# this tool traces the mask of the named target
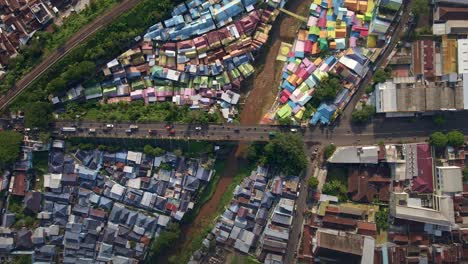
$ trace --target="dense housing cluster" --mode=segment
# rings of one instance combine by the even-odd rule
[[[1,0],[0,5],[0,70],[3,65],[7,64],[10,58],[16,56],[21,46],[25,45],[35,32],[50,22],[53,17],[52,11],[50,9],[42,0],[29,1],[13,0]]]
[[[306,24],[302,25],[293,44],[283,43],[277,60],[285,62],[282,75],[282,81],[278,98],[278,104],[269,118],[289,119],[293,118],[299,122],[303,119],[308,119],[312,125],[319,123],[328,124],[334,120],[340,111],[345,107],[371,68],[373,63],[387,47],[392,32],[391,23],[396,20],[403,1],[392,0],[388,1],[359,1],[343,0],[324,1],[318,0],[311,3]],[[319,90],[324,89],[320,84],[331,78],[339,78],[339,87],[327,96],[319,96]],[[311,107],[312,98],[316,107],[311,116],[304,116],[306,109]],[[311,113],[307,111],[307,115]]]
[[[293,219],[295,215],[296,201],[300,186],[298,177],[294,177],[282,178],[274,175],[267,169],[259,166],[256,170],[252,171],[251,175],[243,180],[241,184],[236,187],[233,194],[233,198],[222,215],[219,218],[215,226],[207,239],[211,239],[220,245],[224,245],[243,253],[253,255],[261,261],[268,263],[272,260],[281,262],[287,250],[288,242],[292,226]],[[220,260],[211,252],[202,259],[195,258],[194,261],[201,263],[215,263]]]
[[[254,70],[252,64],[255,53],[266,43],[272,23],[278,14],[274,7],[279,4],[272,2],[264,8],[258,7],[259,0],[209,1],[194,0],[178,5],[172,12],[173,17],[150,27],[135,48],[129,50],[107,64],[103,70],[106,81],[84,87],[80,85],[71,89],[65,94],[53,98],[53,103],[57,103],[83,99],[90,100],[103,98],[106,103],[141,101],[142,99],[146,104],[169,101],[179,105],[188,105],[192,109],[209,109],[217,103],[224,118],[231,120],[237,113],[236,106],[239,102],[239,90],[242,81],[253,74]]]
[[[48,173],[43,176],[42,192],[33,190],[28,177],[20,165],[30,166],[31,161],[27,159],[17,164],[10,185],[10,203],[3,217],[0,235],[0,252],[9,254],[24,250],[32,251],[33,260],[50,262],[56,260],[62,263],[107,263],[111,261],[115,263],[133,263],[146,257],[151,242],[173,221],[180,221],[188,211],[194,208],[198,191],[204,187],[213,177],[214,171],[210,169],[214,161],[207,158],[190,159],[167,152],[155,157],[140,152],[128,151],[114,153],[95,150],[88,151],[78,150],[73,153],[66,152],[64,142],[55,140],[49,154]],[[18,225],[20,215],[18,211],[13,212],[12,200],[19,201],[19,208],[24,207],[33,223]],[[8,178],[6,174],[2,179],[2,186],[8,186]]]

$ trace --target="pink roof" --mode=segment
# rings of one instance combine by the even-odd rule
[[[155,94],[155,89],[152,87],[150,87],[146,89],[145,92],[146,96],[154,96]]]
[[[291,64],[290,62],[287,66],[287,70],[291,72],[295,72],[296,68],[297,70],[297,66],[296,64],[291,62]]]
[[[280,99],[280,101],[283,105],[284,104],[288,101],[288,97],[284,96],[283,95]]]
[[[306,58],[302,60],[302,63],[307,67],[311,65],[313,63],[307,58]]]
[[[295,47],[295,51],[298,52],[304,52],[305,42],[303,41],[298,40],[296,43]]]
[[[316,26],[318,22],[318,18],[314,17],[315,16],[310,16],[308,20],[307,26],[308,25],[309,27],[313,26]]]
[[[186,88],[184,91],[183,95],[186,96],[190,96],[195,95],[195,90],[191,88]]]
[[[306,70],[310,75],[316,68],[315,64],[313,64],[309,65],[306,69]]]
[[[324,16],[321,16],[318,22],[318,26],[322,28],[326,27],[327,19],[326,20],[326,15],[322,15]]]
[[[356,43],[357,39],[356,37],[350,37],[349,42],[350,47],[352,48],[356,47]]]

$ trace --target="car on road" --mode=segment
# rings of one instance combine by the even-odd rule
[[[88,133],[91,134],[95,134],[96,133],[96,129],[94,128],[89,128]]]
[[[130,130],[134,131],[138,130],[139,127],[136,125],[130,125],[129,128]]]
[[[171,135],[175,135],[175,128],[174,130],[173,128],[169,130],[169,134]]]
[[[148,132],[148,134],[153,135],[157,134],[157,130],[153,129],[149,129]]]
[[[235,133],[240,133],[240,129],[236,128],[234,130]]]
[[[269,138],[273,138],[277,135],[276,134],[275,132],[269,132]]]
[[[131,134],[132,133],[132,129],[127,129],[124,131],[128,134]]]
[[[298,131],[298,129],[296,128],[292,128],[291,127],[290,132],[295,133],[299,132]]]
[[[106,128],[109,129],[115,128],[114,127],[114,125],[112,124],[106,124]]]
[[[166,124],[165,128],[167,129],[165,130],[169,130],[173,128],[174,126],[171,124]]]
[[[195,128],[196,131],[201,131],[202,129],[202,127],[200,126],[198,126],[196,127]]]

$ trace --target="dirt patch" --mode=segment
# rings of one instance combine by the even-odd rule
[[[227,157],[226,166],[222,174],[218,184],[215,192],[212,197],[208,202],[204,204],[192,224],[183,226],[182,231],[185,238],[193,237],[196,233],[202,229],[213,220],[214,216],[212,215],[217,212],[218,207],[218,203],[232,181],[234,176],[237,174],[239,167],[239,161],[236,155],[235,154],[235,150]],[[182,248],[187,248],[184,246],[192,241],[186,239]]]
[[[261,52],[257,60],[256,71],[253,81],[247,83],[249,93],[247,98],[240,117],[240,123],[244,125],[249,125],[258,124],[259,122],[268,111],[273,104],[278,92],[278,88],[281,78],[282,63],[276,61],[276,57],[280,48],[281,42],[293,43],[297,30],[302,22],[285,14],[281,14],[275,23],[270,33],[270,37],[268,42]],[[310,1],[296,0],[290,0],[285,9],[297,14],[305,16],[310,5]]]

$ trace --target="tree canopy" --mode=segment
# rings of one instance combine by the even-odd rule
[[[317,178],[312,176],[312,177],[309,178],[308,183],[308,187],[311,189],[316,189],[319,183],[318,179]]]
[[[377,83],[382,83],[384,82],[392,76],[387,72],[381,69],[378,69],[375,73],[373,77],[373,81]]]
[[[5,167],[14,163],[17,159],[20,153],[21,144],[23,137],[20,133],[12,131],[0,131],[0,167]]]
[[[435,133],[431,134],[429,141],[432,146],[436,147],[441,148],[446,146],[448,142],[448,138],[447,137],[444,133],[440,132],[433,132]]]
[[[430,11],[430,4],[428,0],[414,0],[412,6],[412,13],[416,16],[428,16]]]
[[[462,146],[464,143],[465,142],[463,133],[459,132],[461,131],[454,130],[448,133],[447,132],[447,137],[448,145],[455,147]]]
[[[355,110],[352,114],[352,121],[356,123],[364,123],[370,120],[372,117],[376,112],[375,107],[371,105],[363,105],[361,110]]]
[[[34,102],[26,106],[25,111],[25,126],[31,128],[36,127],[42,129],[47,129],[52,119],[52,109],[50,104],[43,102]]]
[[[161,148],[157,147],[154,147],[154,148],[150,145],[145,145],[144,148],[144,152],[145,154],[157,157],[162,156],[164,153],[165,155],[165,150]]]
[[[321,102],[323,101],[327,101],[334,100],[338,92],[341,87],[340,81],[337,77],[331,76],[330,77],[323,80],[317,85],[314,95],[314,99],[315,98]]]
[[[179,236],[181,232],[179,225],[175,223],[170,223],[172,224],[169,224],[166,230],[162,231],[157,239],[156,239],[151,248],[151,256],[154,256],[160,254],[169,248],[172,247],[179,237]]]
[[[324,153],[324,158],[327,159],[328,159],[332,156],[336,149],[336,146],[333,144],[331,144],[326,147],[325,146]]]
[[[265,147],[265,160],[266,164],[288,175],[299,175],[301,171],[305,169],[307,165],[307,158],[303,146],[303,140],[299,135],[295,134],[288,134],[278,133]]]

